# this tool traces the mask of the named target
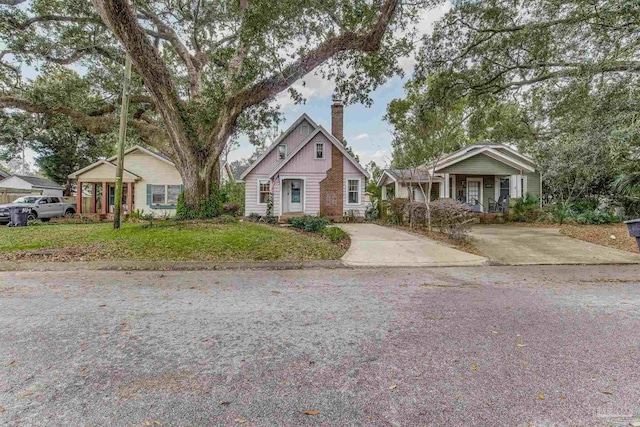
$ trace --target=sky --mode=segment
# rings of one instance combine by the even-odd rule
[[[370,94],[373,103],[370,108],[360,104],[344,106],[344,136],[348,144],[359,157],[361,165],[365,165],[373,160],[380,166],[388,165],[391,159],[391,151],[392,127],[383,119],[388,104],[391,100],[404,97],[404,84],[411,76],[415,62],[413,56],[399,59],[399,64],[405,72],[405,78],[397,76]],[[274,102],[279,105],[285,119],[280,125],[280,130],[286,130],[301,114],[306,113],[315,121],[330,130],[330,109],[334,87],[332,82],[324,79],[312,72],[293,85],[307,99],[304,104],[296,104],[286,91],[277,96]],[[426,34],[432,31],[433,23],[440,18],[452,7],[448,1],[434,9],[423,12],[418,28],[418,34]],[[246,158],[252,155],[255,149],[246,138],[240,137],[240,147],[231,152],[228,157],[229,161]],[[34,153],[30,149],[25,152],[27,163],[34,164]],[[25,72],[30,78],[32,73]]]

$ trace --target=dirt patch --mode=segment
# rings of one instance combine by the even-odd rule
[[[177,372],[166,372],[161,374],[143,375],[121,386],[116,394],[122,399],[130,399],[134,398],[139,394],[145,394],[159,392],[172,394],[191,393],[200,395],[211,391],[204,383],[200,381],[195,373],[188,371],[179,371]]]
[[[8,252],[4,252],[0,253],[0,261],[91,261],[105,259],[105,252],[102,244],[95,243],[81,246],[73,246],[58,248],[23,250]]]

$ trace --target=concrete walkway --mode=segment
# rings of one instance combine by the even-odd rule
[[[473,227],[471,235],[475,238],[474,244],[481,252],[492,260],[507,265],[558,264],[640,264],[640,255],[590,243],[562,235],[557,228],[526,227],[502,225],[477,225]]]
[[[351,239],[351,246],[342,259],[349,266],[370,266],[374,267],[389,266],[470,266],[486,264],[486,258],[448,247],[428,238],[394,229],[373,224],[340,224],[341,228],[348,233]]]

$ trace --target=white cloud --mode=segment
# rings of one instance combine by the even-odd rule
[[[295,82],[291,87],[298,91],[306,100],[313,98],[319,98],[321,99],[330,97],[333,93],[335,88],[335,83],[331,81],[323,79],[322,76],[314,72],[311,72],[301,79]],[[294,100],[289,94],[288,90],[285,90],[277,95],[275,101],[282,109],[291,108],[295,111],[299,106],[295,104]]]
[[[354,152],[359,158],[360,164],[365,167],[370,161],[374,161],[378,166],[383,167],[387,167],[391,159],[391,156],[388,151],[380,149],[375,151],[368,151],[354,150]]]
[[[355,140],[359,140],[367,138],[369,135],[367,133],[363,133],[358,135],[353,138]]]

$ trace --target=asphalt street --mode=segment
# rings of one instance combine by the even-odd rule
[[[561,266],[359,269],[268,271],[123,272],[97,271],[0,273],[0,426],[610,426],[627,426],[640,419],[640,266]]]

